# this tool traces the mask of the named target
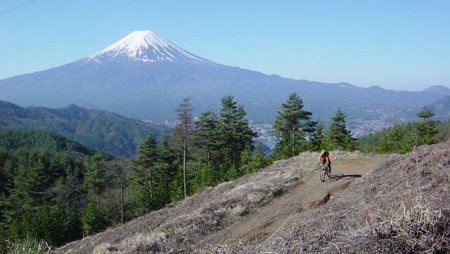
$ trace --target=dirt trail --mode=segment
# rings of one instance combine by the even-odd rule
[[[240,243],[261,244],[267,239],[275,236],[278,229],[291,224],[293,218],[297,214],[317,207],[327,202],[332,199],[335,193],[348,187],[353,180],[364,176],[378,165],[379,160],[341,160],[332,163],[332,176],[321,183],[319,176],[319,170],[307,178],[299,182],[280,197],[274,199],[248,216],[228,227],[216,233],[211,235],[201,242],[215,246],[236,246]]]

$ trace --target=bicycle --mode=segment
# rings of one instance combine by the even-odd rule
[[[325,178],[326,176],[331,177],[331,170],[329,166],[330,165],[324,164],[326,163],[322,163],[321,166],[320,180],[323,182],[325,181]]]

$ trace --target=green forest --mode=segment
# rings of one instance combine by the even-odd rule
[[[383,153],[408,153],[414,146],[440,142],[448,139],[450,135],[450,123],[434,121],[432,112],[426,108],[417,113],[419,121],[390,127],[380,132],[371,134],[356,140],[346,126],[346,114],[341,109],[337,109],[328,130],[320,120],[313,118],[313,113],[303,110],[303,100],[293,92],[281,106],[273,125],[273,131],[278,141],[272,153],[266,155],[258,142],[253,142],[258,135],[251,129],[244,107],[232,96],[222,97],[221,106],[217,114],[211,111],[203,112],[197,119],[192,116],[193,108],[190,97],[183,99],[174,113],[177,117],[177,124],[171,133],[158,138],[150,132],[142,143],[136,156],[132,158],[124,158],[93,150],[54,132],[30,129],[0,129],[0,240],[0,251],[6,253],[22,244],[58,246],[121,224],[194,194],[206,187],[229,181],[259,170],[277,160],[293,157],[304,151],[341,150]]]

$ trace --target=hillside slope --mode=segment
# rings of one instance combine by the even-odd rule
[[[331,178],[326,178],[325,182],[321,183],[319,179],[319,170],[314,171],[310,176],[300,180],[291,188],[286,191],[282,198],[277,198],[273,200],[268,204],[259,208],[250,216],[245,216],[240,219],[227,228],[209,236],[204,239],[198,244],[198,248],[202,248],[202,246],[221,246],[225,248],[228,246],[242,246],[249,245],[259,247],[268,242],[269,239],[278,238],[284,235],[278,232],[283,227],[289,226],[296,222],[296,215],[318,207],[333,199],[336,193],[343,189],[347,188],[353,179],[359,178],[364,176],[370,171],[376,167],[380,160],[376,159],[346,159],[333,162]]]
[[[0,128],[11,129],[37,129],[57,132],[78,142],[90,148],[108,153],[114,155],[126,157],[133,157],[137,152],[139,147],[147,135],[151,133],[156,137],[170,131],[168,127],[143,122],[138,120],[127,118],[111,112],[94,109],[88,109],[72,105],[66,107],[54,109],[43,107],[27,107],[23,108],[12,103],[0,100]]]
[[[450,143],[417,148],[413,153],[388,159],[372,170],[383,159],[356,153],[332,153],[333,165],[333,176],[324,183],[320,182],[315,164],[316,154],[306,153],[291,159],[278,162],[260,172],[211,188],[161,210],[150,213],[120,227],[65,245],[53,253],[321,253],[341,252],[346,253],[369,253],[412,252],[427,250],[444,253],[449,250],[450,229],[449,188]]]
[[[32,149],[52,151],[61,152],[61,151],[68,152],[73,152],[91,156],[95,154],[95,150],[86,147],[57,133],[33,129],[0,129],[0,147],[8,151],[14,151],[20,149]]]
[[[274,239],[265,245],[262,252],[266,253],[270,250],[274,250],[278,253],[450,253],[450,142],[429,146],[423,146],[416,148],[411,153],[388,160],[384,162],[364,178],[356,182],[354,186],[337,195],[334,201],[330,202],[316,210],[309,211],[294,218],[295,223],[292,227],[283,229],[283,238]],[[251,250],[253,246],[245,246]],[[245,253],[257,253],[252,251]]]

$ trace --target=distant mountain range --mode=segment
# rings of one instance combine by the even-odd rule
[[[439,120],[446,120],[450,119],[450,96],[445,96],[440,99],[436,101],[431,104],[427,105],[428,108],[436,114],[436,118]]]
[[[418,112],[422,106],[433,103],[450,94],[450,89],[442,86],[433,87],[421,92],[413,92],[388,90],[378,87],[362,88],[346,83],[333,84],[303,80],[296,80],[218,64],[190,53],[150,31],[136,31],[108,47],[90,56],[68,64],[39,72],[26,74],[0,80],[0,99],[24,106],[64,107],[73,104],[88,108],[95,108],[119,113],[127,117],[157,122],[176,121],[176,110],[183,99],[191,96],[196,116],[207,110],[218,112],[220,108],[220,99],[231,94],[248,113],[247,117],[255,123],[273,123],[278,111],[291,93],[295,92],[303,99],[305,109],[313,112],[313,118],[319,118],[327,124],[339,107],[347,114],[347,123],[357,136],[383,128],[392,123],[416,120],[409,112]]]
[[[23,108],[17,105],[4,101],[0,101],[0,128],[5,129],[37,129],[51,131],[59,133],[72,139],[87,147],[113,155],[126,157],[130,157],[135,155],[146,136],[151,133],[157,138],[164,133],[169,131],[169,128],[164,126],[145,123],[138,120],[126,118],[117,114],[101,110],[81,108],[75,105],[71,105],[63,108],[53,109],[42,107],[29,107]]]

